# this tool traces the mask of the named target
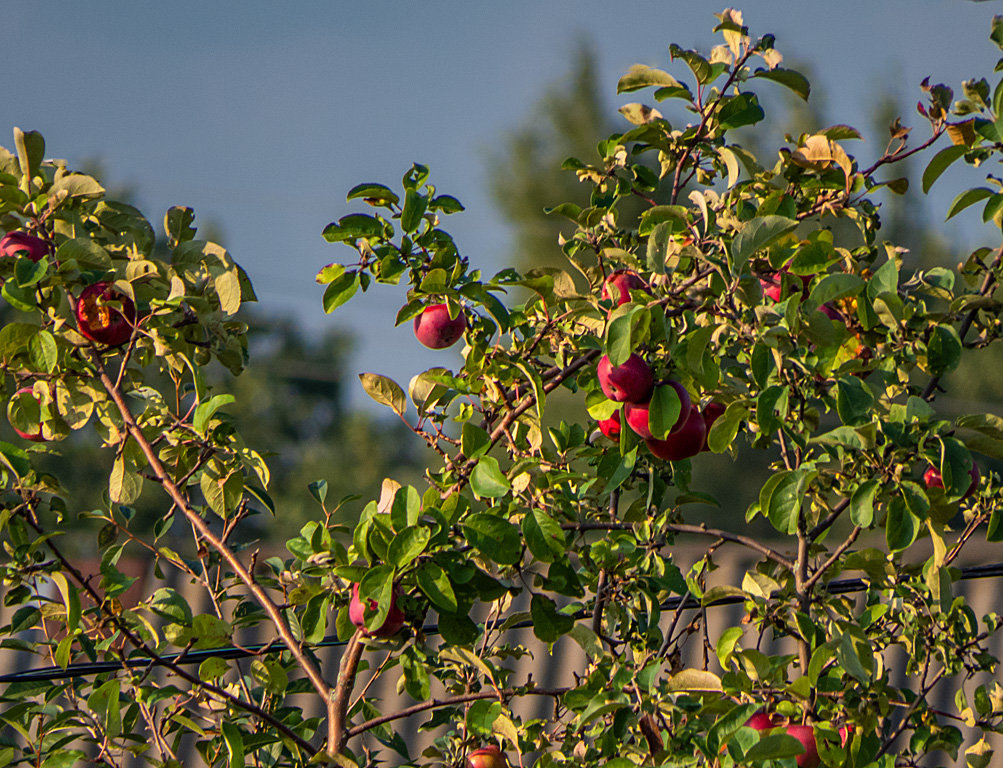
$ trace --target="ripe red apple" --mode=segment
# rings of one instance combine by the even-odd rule
[[[45,439],[42,434],[42,426],[40,423],[30,432],[23,431],[17,427],[12,424],[12,427],[17,434],[24,439],[36,442],[43,442]],[[26,386],[17,390],[14,395],[15,398],[23,394],[32,394],[34,389],[30,386]],[[36,402],[39,400],[35,397]]]
[[[621,429],[621,424],[620,411],[616,410],[609,418],[598,421],[598,425],[601,432],[607,437],[615,441],[619,441]]]
[[[715,421],[725,412],[726,406],[715,401],[711,401],[705,405],[702,414],[705,424],[706,429],[704,442],[701,451],[708,451],[706,435],[709,435],[710,430]]]
[[[15,257],[19,252],[23,252],[32,262],[38,262],[50,253],[50,245],[46,240],[22,231],[10,231],[0,239],[0,257]]]
[[[655,456],[664,460],[677,461],[694,456],[700,452],[705,443],[707,429],[705,420],[699,410],[694,406],[690,406],[687,417],[682,426],[677,428],[667,436],[666,440],[658,440],[651,438],[645,440],[647,447]]]
[[[376,600],[368,600],[368,606],[364,606],[359,596],[359,584],[353,584],[352,595],[349,607],[349,618],[353,625],[362,630],[365,635],[380,638],[390,637],[398,632],[405,623],[405,618],[403,613],[397,605],[397,592],[395,588],[389,611],[382,625],[376,629],[371,631],[367,630],[365,626],[365,613],[370,612],[375,612],[379,606]]]
[[[76,303],[75,312],[78,330],[85,337],[97,343],[115,347],[126,343],[131,337],[136,321],[136,311],[133,301],[109,282],[98,282],[84,289]]]
[[[651,369],[637,354],[633,354],[620,366],[613,366],[606,354],[601,358],[597,367],[598,379],[603,392],[608,398],[617,402],[644,402],[648,400],[652,392],[654,381]]]
[[[775,301],[780,301],[782,293],[783,275],[790,274],[789,270],[786,266],[778,270],[763,275],[758,278],[764,295]],[[799,294],[806,289],[811,280],[811,276],[799,276],[802,284],[801,289],[795,288]]]
[[[466,768],[507,768],[508,762],[498,746],[494,745],[490,745],[475,750],[468,755],[466,762]]]
[[[944,484],[942,476],[939,470],[933,466],[929,466],[923,474],[923,480],[927,488],[937,488],[944,489]],[[978,465],[973,462],[972,467],[969,473],[972,481],[962,498],[967,498],[974,493],[978,486],[981,476]]]
[[[461,311],[455,318],[450,318],[447,304],[441,303],[426,307],[414,320],[413,327],[414,333],[419,342],[430,349],[442,349],[452,346],[463,334],[467,326],[466,318]]]
[[[644,290],[650,293],[648,284],[636,273],[629,270],[623,269],[613,272],[604,283],[601,294],[602,299],[609,300],[616,296],[616,304],[621,305],[631,301],[630,290]]]
[[[624,414],[627,424],[642,438],[649,439],[653,437],[649,427],[649,416],[650,400],[642,403],[629,402],[625,405]],[[669,379],[666,384],[675,390],[680,401],[680,410],[679,415],[670,432],[675,432],[682,428],[688,418],[691,402],[688,392],[680,383]]]
[[[768,730],[775,727],[774,716],[761,710],[749,718],[744,725],[752,728],[758,731]]]
[[[800,768],[817,768],[820,764],[820,758],[818,752],[813,728],[809,725],[791,724],[785,728],[787,734],[792,736],[800,741],[805,748],[805,752],[796,758],[796,765]]]

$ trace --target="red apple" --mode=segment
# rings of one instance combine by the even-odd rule
[[[452,346],[463,334],[467,326],[466,318],[461,311],[455,318],[450,318],[447,304],[441,303],[426,307],[414,320],[413,327],[414,333],[419,342],[430,349],[442,349]]]
[[[629,402],[625,405],[624,414],[627,424],[642,438],[649,439],[653,437],[649,427],[649,414],[650,400],[643,403],[633,403]],[[674,432],[682,428],[688,418],[691,402],[688,392],[680,383],[669,379],[665,384],[672,387],[676,392],[680,401],[680,410],[679,415],[670,432]]]
[[[944,489],[944,484],[942,476],[939,470],[933,466],[929,466],[923,474],[923,480],[927,488],[937,488]],[[978,465],[973,462],[972,467],[969,473],[972,481],[962,498],[967,498],[974,493],[978,486],[981,476]]]
[[[702,414],[705,423],[706,431],[704,442],[701,451],[708,451],[706,435],[709,435],[710,430],[715,421],[725,412],[726,406],[720,403],[712,401],[705,405]]]
[[[609,300],[616,294],[616,304],[621,305],[627,303],[631,300],[630,291],[635,290],[644,290],[650,294],[649,286],[637,273],[624,269],[613,272],[604,283],[601,294],[602,299]]]
[[[376,629],[371,631],[367,630],[365,626],[365,613],[370,612],[375,612],[379,606],[376,600],[368,600],[368,606],[364,606],[359,596],[359,584],[353,584],[352,596],[349,608],[349,617],[354,626],[362,630],[365,635],[380,638],[388,637],[397,633],[405,623],[405,618],[403,613],[397,605],[397,592],[395,588],[389,611],[382,625]]]
[[[744,725],[752,728],[758,731],[768,730],[775,727],[774,719],[773,715],[761,710],[749,718]]]
[[[791,724],[786,727],[786,733],[799,740],[805,749],[805,752],[796,758],[796,765],[800,768],[817,768],[820,764],[820,758],[818,752],[813,728],[808,725]]]
[[[818,310],[828,317],[830,319],[837,322],[844,322],[844,318],[836,307],[831,303],[827,302],[819,306]]]
[[[597,367],[598,379],[603,392],[608,398],[617,402],[644,402],[648,400],[652,392],[654,381],[651,369],[638,355],[632,354],[622,365],[613,366],[606,354],[601,358]]]
[[[0,257],[14,257],[22,251],[32,262],[40,262],[50,251],[50,245],[46,240],[22,231],[10,231],[0,239]]]
[[[75,310],[78,330],[85,337],[97,343],[115,347],[124,344],[131,338],[136,320],[136,311],[133,301],[109,282],[98,282],[84,289],[76,303]]]
[[[609,418],[598,421],[598,425],[601,432],[607,437],[618,442],[621,430],[621,424],[620,411],[616,410]]]
[[[645,440],[647,447],[655,456],[664,460],[677,461],[694,456],[700,452],[705,442],[707,428],[703,416],[695,406],[690,406],[687,417],[682,426],[677,428],[667,436],[666,440],[658,440],[651,438]]]
[[[848,742],[853,738],[854,728],[853,724],[848,723],[841,726],[838,730],[841,747],[845,748]]]
[[[23,431],[17,427],[12,424],[12,427],[19,436],[24,439],[36,442],[43,442],[45,439],[42,434],[42,427],[40,423],[30,432]],[[23,394],[31,394],[38,403],[38,398],[33,395],[33,388],[30,386],[25,386],[16,391],[13,399]],[[9,403],[8,410],[8,414],[10,405]]]
[[[507,768],[508,764],[504,755],[498,746],[494,745],[490,745],[475,750],[468,755],[466,762],[466,768]]]
[[[782,267],[780,270],[771,272],[763,275],[758,278],[764,295],[775,301],[780,301],[782,295],[783,275],[790,274],[788,267]],[[794,289],[799,293],[806,289],[811,280],[811,276],[800,276],[802,287]]]

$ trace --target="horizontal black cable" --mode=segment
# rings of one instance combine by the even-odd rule
[[[124,667],[132,669],[161,666],[168,664],[197,664],[209,658],[237,659],[284,651],[287,647],[282,641],[238,647],[231,646],[164,655],[156,658],[146,657],[135,657],[118,661],[110,661],[70,664],[65,667],[53,666],[8,674],[0,676],[0,683],[33,682],[70,679],[120,670]],[[748,599],[743,596],[733,595],[715,599],[705,605],[688,595],[667,599],[660,607],[664,610],[688,609],[703,607],[716,607],[741,603]],[[999,577],[1003,576],[1003,563],[962,568],[959,580]],[[867,581],[857,578],[832,581],[825,585],[826,592],[841,594],[862,591],[867,588]],[[310,644],[309,648],[336,647],[348,643],[331,634],[316,644]],[[508,629],[521,629],[533,626],[533,620],[525,620],[511,625]],[[424,634],[438,634],[438,624],[430,624],[422,629]],[[592,612],[586,611],[572,617],[577,620],[587,617]]]

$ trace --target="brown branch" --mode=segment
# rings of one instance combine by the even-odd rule
[[[236,555],[210,529],[207,524],[193,508],[165,469],[127,405],[120,390],[116,388],[109,378],[97,350],[92,350],[92,358],[100,380],[122,416],[128,432],[140,447],[150,467],[160,480],[161,485],[203,539],[209,543],[223,558],[253,595],[269,617],[277,633],[309,679],[315,690],[326,704],[329,719],[332,713],[332,703],[331,690],[313,661],[297,642],[280,610],[267,593],[254,579]]]
[[[331,701],[333,711],[328,721],[328,734],[329,754],[335,755],[341,752],[348,737],[345,729],[349,700],[354,684],[361,656],[365,646],[362,629],[357,629],[348,642],[340,663],[337,683]]]
[[[756,551],[790,570],[794,569],[794,562],[783,555],[751,538],[719,529],[708,527],[704,524],[697,525],[685,524],[667,524],[663,527],[669,531],[717,537],[729,542],[741,544]],[[576,530],[580,531],[595,530],[631,530],[633,526],[629,523],[613,522],[597,522],[568,523],[560,525],[563,530]]]
[[[63,568],[86,593],[98,608],[115,626],[118,631],[139,651],[148,657],[156,664],[167,668],[177,675],[200,689],[209,691],[238,708],[248,712],[275,728],[292,740],[302,749],[312,756],[317,751],[312,745],[270,714],[253,703],[240,699],[219,686],[202,680],[199,676],[191,674],[169,658],[162,656],[152,649],[123,622],[119,615],[105,608],[105,599],[97,593],[90,583],[76,567],[72,565],[50,538],[46,544],[60,562]],[[25,516],[26,521],[40,534],[45,532],[39,524],[29,516]],[[131,669],[122,658],[123,667],[127,672]]]
[[[470,693],[439,699],[431,699],[408,707],[391,714],[372,719],[350,729],[346,732],[346,738],[350,738],[383,724],[399,719],[405,718],[428,710],[485,699],[498,699],[499,691],[482,691],[474,693]],[[516,689],[504,689],[500,692],[503,696],[524,695],[533,695],[559,697],[573,688],[563,687],[561,688],[533,688],[524,690]]]
[[[822,533],[829,528],[848,506],[850,502],[850,498],[845,498],[840,501],[832,508],[827,516],[821,520],[813,528],[808,531],[808,540],[813,541]]]
[[[838,559],[856,540],[863,529],[859,526],[855,526],[849,535],[823,564],[819,566],[810,578],[808,578],[804,585],[805,591],[810,593],[813,587],[824,574]]]

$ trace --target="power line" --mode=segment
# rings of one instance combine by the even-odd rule
[[[238,647],[232,646],[164,655],[154,658],[147,657],[110,661],[70,664],[65,667],[53,666],[7,674],[0,676],[0,683],[34,682],[72,679],[86,676],[118,671],[125,667],[132,669],[150,668],[169,664],[198,664],[209,658],[238,659],[285,651],[287,646],[282,641]],[[721,606],[742,603],[747,598],[735,595],[719,598],[703,606],[701,602],[688,595],[668,599],[659,606],[664,610],[671,610]],[[994,564],[961,568],[960,581],[983,578],[1003,578],[1003,563]],[[842,594],[863,591],[869,586],[864,579],[857,578],[832,581],[825,585],[827,591],[833,594]],[[334,634],[309,647],[316,648],[344,646],[348,641],[339,640]],[[525,620],[511,625],[508,629],[521,629],[533,626],[533,620]],[[438,634],[438,624],[430,624],[422,629],[424,634]],[[586,618],[590,612],[584,612],[572,618],[579,619]]]

